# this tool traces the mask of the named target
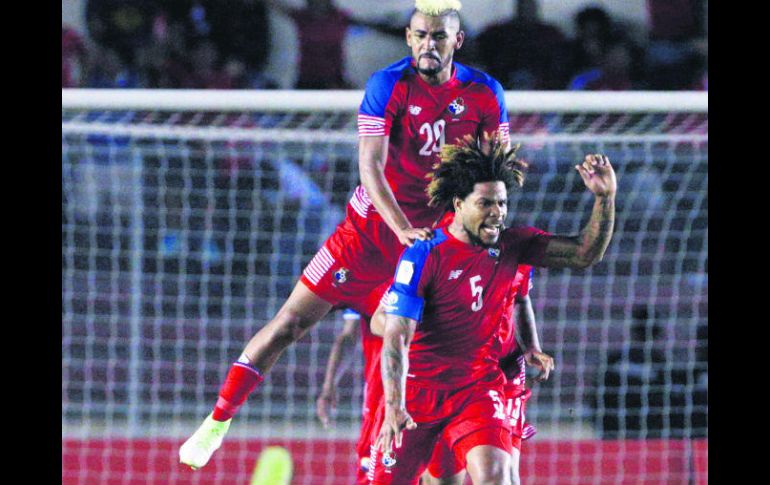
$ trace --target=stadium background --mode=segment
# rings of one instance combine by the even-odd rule
[[[150,110],[108,110],[62,109],[62,433],[63,483],[246,483],[260,449],[267,444],[286,445],[295,457],[295,483],[339,483],[349,470],[350,442],[355,436],[362,391],[359,362],[342,382],[335,429],[325,432],[314,421],[314,399],[319,391],[329,347],[342,319],[332,314],[280,360],[262,387],[244,407],[225,444],[209,468],[195,474],[176,465],[177,447],[214,402],[220,380],[248,337],[275,312],[302,269],[342,214],[351,190],[357,183],[354,110],[154,112]],[[705,113],[648,111],[634,112],[516,112],[510,103],[513,139],[520,139],[534,168],[521,195],[510,207],[516,221],[560,232],[578,230],[589,201],[571,167],[587,151],[605,151],[616,164],[620,178],[617,231],[604,262],[588,272],[538,271],[533,296],[544,348],[557,359],[558,370],[551,381],[535,389],[528,416],[541,431],[524,450],[522,472],[525,483],[705,483],[707,454],[705,338],[701,329],[707,325],[707,209],[708,121]],[[640,403],[611,410],[595,400],[608,392],[602,378],[610,372],[609,354],[632,347],[633,327],[640,322],[655,323],[662,335],[643,345],[648,370],[661,377],[620,387],[620,395],[638,394]],[[350,82],[359,88],[370,72],[406,54],[399,40],[355,28],[346,38],[346,66]],[[277,60],[297,49],[288,19],[270,15],[273,38],[269,65],[280,87],[289,88],[297,74]],[[645,2],[607,1],[598,3],[644,36]],[[463,13],[475,30],[511,11],[504,1],[482,9],[467,0]],[[568,32],[571,15],[589,2],[541,2],[543,16]],[[84,28],[82,2],[63,2],[63,24]],[[338,2],[363,15],[382,14],[384,2]],[[608,415],[622,416],[617,432],[602,429]],[[410,2],[392,2],[405,12]],[[618,365],[628,375],[631,364]]]

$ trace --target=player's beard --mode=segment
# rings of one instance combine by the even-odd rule
[[[437,75],[445,68],[447,64],[451,59],[451,57],[447,58],[447,62],[443,62],[440,57],[437,59],[431,56],[433,59],[438,61],[436,68],[420,68],[420,60],[423,56],[420,56],[417,61],[416,66],[419,73],[429,77],[433,77]]]
[[[478,227],[475,232],[470,228],[463,223],[463,228],[472,244],[486,248],[492,247],[497,244],[504,228],[504,224],[501,224],[499,230],[498,235],[492,243],[487,243],[483,240],[479,234],[481,226]]]

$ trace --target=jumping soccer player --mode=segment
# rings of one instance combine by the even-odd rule
[[[614,222],[614,203],[617,181],[608,159],[601,155],[588,155],[577,170],[587,188],[596,196],[590,220],[578,236],[553,235],[528,226],[503,230],[510,188],[522,184],[524,163],[514,158],[516,149],[508,150],[498,137],[486,144],[468,137],[458,146],[446,145],[442,152],[442,162],[435,172],[428,190],[431,206],[449,208],[456,214],[448,229],[437,229],[431,241],[419,241],[404,251],[399,262],[385,308],[387,315],[381,358],[384,399],[377,414],[380,428],[372,450],[370,477],[375,484],[415,484],[425,468],[435,444],[443,432],[453,453],[465,466],[474,484],[510,484],[509,472],[512,449],[510,426],[503,401],[505,378],[498,364],[503,349],[498,335],[503,308],[519,264],[547,267],[585,268],[601,260],[611,238]]]
[[[440,218],[444,208],[427,206],[425,177],[439,160],[439,153],[445,141],[451,142],[469,135],[478,139],[485,132],[497,131],[508,144],[508,117],[501,84],[484,73],[453,62],[454,51],[462,47],[465,35],[460,28],[458,11],[461,7],[459,0],[418,0],[406,31],[406,41],[412,55],[374,74],[369,80],[359,112],[359,165],[361,181],[349,203],[346,217],[304,270],[301,279],[277,314],[253,336],[226,376],[213,411],[193,435],[180,448],[180,461],[194,468],[203,467],[221,444],[234,415],[288,346],[298,340],[332,309],[350,307],[365,315],[372,315],[380,302],[373,290],[390,280],[403,247],[432,237],[431,225]]]

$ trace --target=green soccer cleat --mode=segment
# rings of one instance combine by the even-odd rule
[[[180,448],[179,452],[180,462],[189,466],[194,470],[202,467],[207,464],[214,452],[221,446],[223,439],[229,428],[232,419],[222,422],[213,419],[212,412],[204,421],[196,431]]]

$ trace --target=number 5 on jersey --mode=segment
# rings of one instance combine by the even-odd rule
[[[483,304],[482,294],[483,292],[483,287],[477,284],[481,279],[481,275],[477,275],[470,278],[469,282],[471,287],[472,297],[477,298],[471,303],[471,308],[474,312],[478,312],[482,308]]]
[[[432,125],[429,123],[424,123],[419,130],[420,135],[426,135],[427,141],[420,150],[418,154],[425,156],[431,156],[439,152],[444,144],[445,138],[444,130],[446,122],[443,120],[438,120]]]

